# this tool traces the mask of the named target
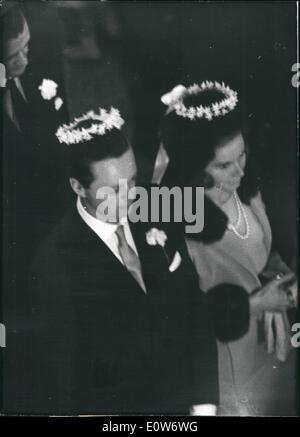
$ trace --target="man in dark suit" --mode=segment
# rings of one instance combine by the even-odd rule
[[[57,221],[61,207],[66,200],[61,193],[64,187],[61,179],[62,171],[61,148],[55,136],[55,132],[60,124],[68,121],[68,116],[63,87],[57,86],[56,94],[62,100],[46,99],[40,87],[44,78],[49,76],[47,72],[36,71],[29,62],[30,31],[26,20],[20,9],[15,6],[8,9],[1,17],[1,23],[3,27],[3,62],[6,68],[6,85],[2,92],[3,138],[2,144],[3,154],[3,177],[4,209],[12,212],[14,221],[17,215],[22,215],[22,227],[27,221],[32,227],[31,231],[36,234],[37,240]],[[61,202],[57,210],[53,206],[54,202]],[[35,227],[31,221],[36,218]],[[39,63],[44,63],[40,58]]]
[[[6,70],[6,79],[5,87],[1,88],[2,132],[1,150],[2,160],[1,198],[2,242],[1,299],[2,309],[0,317],[6,327],[7,347],[3,352],[3,374],[7,374],[15,363],[13,350],[23,346],[17,343],[23,330],[24,323],[21,317],[21,310],[24,304],[26,283],[30,265],[36,249],[40,241],[63,214],[65,204],[72,201],[67,184],[63,182],[63,166],[61,146],[57,140],[55,133],[59,125],[68,119],[65,97],[61,86],[57,86],[57,96],[62,99],[55,102],[54,96],[51,100],[45,100],[39,88],[43,81],[41,69],[45,69],[44,78],[49,78],[48,71],[49,54],[45,51],[46,62],[39,60],[39,71],[32,67],[29,49],[31,36],[27,22],[23,14],[17,6],[10,7],[10,1],[1,8],[1,26],[3,41],[3,60]],[[58,78],[53,77],[54,81],[59,82]]]
[[[129,187],[134,187],[137,171],[133,152],[121,131],[117,116],[105,113],[103,117],[95,114],[82,119],[60,134],[61,141],[65,141],[68,155],[70,184],[77,197],[77,202],[43,242],[38,250],[32,270],[32,281],[27,297],[26,335],[23,342],[24,358],[17,374],[21,381],[15,394],[8,393],[12,406],[14,394],[19,413],[42,414],[172,413],[214,414],[218,398],[216,347],[203,294],[199,289],[197,276],[188,255],[183,238],[166,223],[131,223],[128,219],[127,197],[119,195],[115,204],[111,196],[106,198],[109,204],[108,213],[104,216],[99,209],[105,200],[98,198],[99,189],[105,187],[117,192],[120,179],[127,181]],[[164,247],[149,238],[149,231],[158,228]]]
[[[24,15],[17,6],[9,7],[3,6],[0,19],[3,30],[3,60],[6,70],[6,85],[1,91],[2,109],[2,193],[3,257],[4,261],[3,276],[4,292],[11,296],[11,290],[19,289],[22,293],[24,285],[24,276],[28,269],[29,263],[40,240],[63,214],[64,205],[71,202],[67,185],[63,183],[63,164],[61,147],[54,134],[60,124],[67,121],[68,115],[63,90],[58,85],[57,94],[64,98],[55,103],[55,99],[45,100],[39,87],[44,82],[41,73],[31,68],[29,61],[30,31]]]

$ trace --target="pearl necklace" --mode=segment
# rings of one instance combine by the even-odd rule
[[[236,192],[234,192],[234,197],[236,204],[238,212],[238,218],[236,224],[234,225],[230,223],[228,224],[227,228],[233,232],[237,237],[244,240],[249,238],[250,232],[250,227],[247,216],[246,212]],[[245,223],[246,227],[246,231],[244,235],[238,232],[238,228],[241,222],[241,217],[243,216]]]

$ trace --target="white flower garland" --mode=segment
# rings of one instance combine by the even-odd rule
[[[169,92],[161,97],[161,101],[168,106],[170,110],[175,110],[177,115],[192,120],[196,118],[205,118],[209,121],[216,117],[223,116],[225,115],[234,109],[238,102],[238,96],[237,92],[231,89],[223,83],[221,84],[218,82],[204,81],[200,85],[195,84],[187,88],[182,85],[178,85]],[[224,95],[224,99],[209,106],[192,106],[186,107],[183,102],[183,98],[190,95],[196,95],[207,90],[214,90],[219,91]]]
[[[119,110],[112,107],[108,113],[104,108],[99,108],[99,115],[92,110],[80,117],[75,119],[73,122],[68,125],[65,124],[59,127],[56,133],[56,135],[60,143],[65,143],[68,145],[88,141],[92,139],[94,135],[105,135],[106,132],[111,130],[114,128],[120,129],[123,124],[124,124],[124,120],[121,118]],[[79,123],[88,120],[93,120],[102,123],[92,123],[90,127],[86,128],[78,128]]]

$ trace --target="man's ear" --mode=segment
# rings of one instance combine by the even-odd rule
[[[73,178],[69,178],[69,180],[72,190],[79,196],[85,198],[86,196],[85,188],[82,185],[77,179]]]

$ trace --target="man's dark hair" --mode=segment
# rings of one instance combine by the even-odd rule
[[[116,158],[121,156],[131,147],[123,132],[117,129],[113,129],[113,130],[106,132],[105,135],[95,135],[92,140],[75,144],[66,145],[66,151],[65,155],[66,157],[69,177],[76,178],[86,189],[93,181],[93,175],[91,171],[91,164],[95,162],[111,158]],[[81,124],[79,128],[84,126]]]
[[[25,17],[22,12],[21,8],[15,6],[8,9],[0,18],[0,23],[2,28],[3,42],[5,42],[11,39],[14,39],[23,32],[25,24]]]

